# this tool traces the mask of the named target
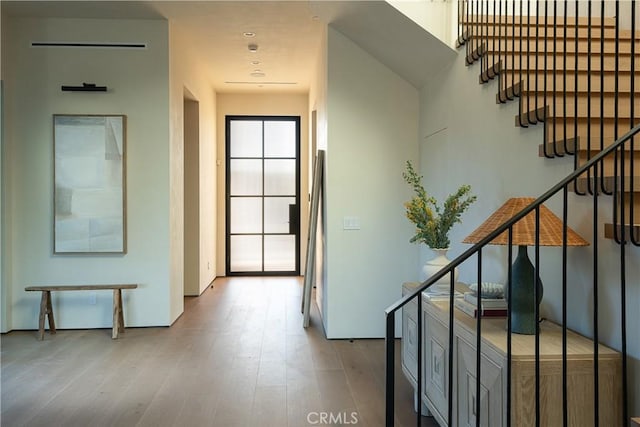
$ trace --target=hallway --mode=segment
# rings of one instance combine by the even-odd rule
[[[36,331],[15,331],[2,336],[2,425],[98,426],[107,425],[132,426],[298,426],[319,425],[331,415],[342,420],[344,425],[382,426],[384,418],[383,382],[384,378],[383,340],[325,340],[315,303],[312,312],[310,329],[303,330],[300,309],[302,279],[294,277],[248,278],[218,278],[203,295],[186,299],[184,313],[171,328],[130,328],[117,340],[110,340],[110,329],[84,330],[63,330],[52,336],[47,333],[43,342],[36,341]],[[412,391],[398,368],[396,376],[398,383],[396,410],[400,415],[396,425],[415,425],[415,414],[412,409]],[[423,426],[435,425],[431,419],[424,419]]]

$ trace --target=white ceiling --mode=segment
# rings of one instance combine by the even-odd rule
[[[168,19],[171,25],[184,34],[192,49],[203,61],[208,70],[212,82],[217,92],[274,92],[307,92],[317,63],[324,25],[329,23],[416,87],[421,87],[426,81],[427,77],[443,67],[454,52],[384,1],[156,1],[10,1],[2,0],[2,15],[71,18],[101,18]],[[258,45],[257,53],[251,53],[248,48],[249,43]],[[256,34],[253,38],[244,37],[243,32],[252,32]],[[251,76],[257,70],[264,74],[263,78]]]

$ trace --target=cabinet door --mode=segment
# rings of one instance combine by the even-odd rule
[[[433,316],[429,311],[425,311],[423,315],[424,347],[424,367],[423,398],[434,416],[440,425],[444,426],[448,424],[449,372],[449,338],[448,329],[438,318]]]
[[[417,303],[415,298],[402,308],[402,317],[403,321],[402,330],[403,335],[402,340],[402,354],[401,358],[403,371],[413,386],[416,387],[417,383],[417,356],[418,352],[417,319]]]
[[[481,382],[480,412],[476,405],[476,350],[474,346],[458,335],[456,339],[457,359],[457,376],[458,426],[475,427],[477,415],[479,411],[481,419],[480,426],[497,427],[504,425],[503,412],[503,396],[503,371],[501,366],[488,358],[485,353],[481,353]]]

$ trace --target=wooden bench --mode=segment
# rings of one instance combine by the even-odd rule
[[[56,333],[55,324],[51,301],[51,291],[72,291],[95,290],[113,290],[113,317],[112,338],[117,339],[120,332],[124,333],[124,319],[122,307],[122,297],[121,293],[122,289],[133,289],[137,288],[137,284],[113,284],[109,285],[72,285],[50,286],[31,286],[25,287],[25,291],[42,291],[39,318],[39,340],[44,340],[45,318],[48,316],[49,330],[52,335]]]

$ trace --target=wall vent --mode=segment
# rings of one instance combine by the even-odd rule
[[[48,47],[63,48],[94,48],[117,49],[147,49],[147,43],[123,43],[119,42],[115,43],[93,42],[31,42],[31,47],[48,48]]]

